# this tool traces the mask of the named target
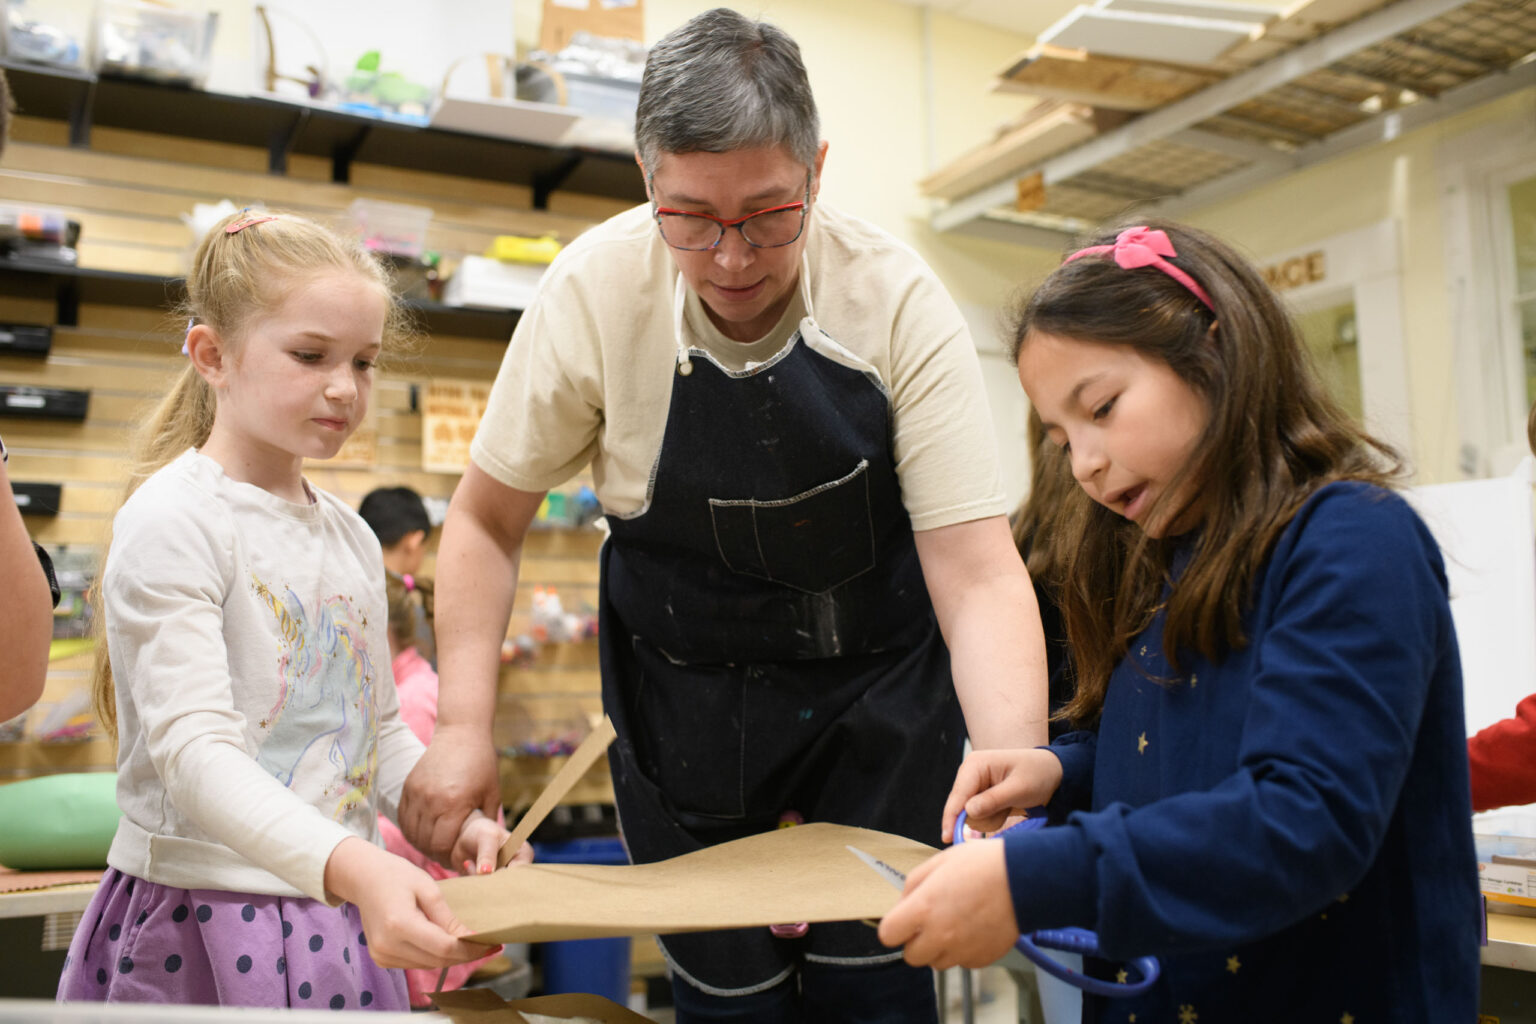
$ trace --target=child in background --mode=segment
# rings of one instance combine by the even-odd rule
[[[359,504],[358,513],[378,537],[383,550],[385,570],[405,578],[413,578],[419,575],[425,558],[427,542],[433,527],[423,499],[415,490],[406,486],[378,488],[369,492]],[[428,616],[421,613],[418,607],[412,630],[412,643],[429,666],[435,668],[435,643]]]
[[[1472,810],[1480,812],[1503,806],[1520,805],[1536,802],[1536,693],[1521,700],[1517,706],[1515,716],[1489,725],[1468,740],[1468,749]],[[1528,413],[1527,436],[1531,451],[1536,455],[1536,404]]]
[[[294,215],[240,213],[218,224],[200,244],[187,280],[187,368],[145,427],[102,571],[96,700],[102,723],[117,737],[119,824],[103,879],[73,939],[59,987],[59,999],[386,1010],[408,1008],[402,967],[440,967],[483,956],[488,948],[468,942],[428,873],[376,845],[378,810],[391,814],[423,746],[401,720],[385,652],[387,615],[379,543],[351,509],[303,479],[302,460],[333,457],[364,416],[380,351],[409,332],[381,267],[362,247]],[[505,830],[482,815],[465,822],[456,851],[490,871]]]
[[[1323,390],[1287,313],[1256,271],[1225,245],[1191,228],[1153,224],[1101,236],[1048,277],[1023,309],[1015,338],[1020,379],[1052,439],[1064,449],[1081,490],[1057,526],[1066,560],[1061,594],[1078,686],[1066,715],[1081,729],[1036,750],[982,751],[963,763],[942,817],[946,838],[963,806],[973,827],[994,830],[1010,810],[1047,805],[1050,827],[954,846],[917,868],[879,934],[917,964],[982,966],[1004,954],[1021,931],[1076,925],[1096,929],[1106,958],[1158,955],[1162,977],[1140,998],[1084,998],[1084,1020],[1155,1022],[1449,1022],[1477,1016],[1479,895],[1469,819],[1460,669],[1441,556],[1430,532],[1390,486],[1401,465],[1389,448],[1362,432]]]
[[[385,587],[388,609],[388,638],[401,718],[424,745],[430,742],[437,721],[438,675],[415,646],[416,624],[424,619],[430,629],[433,591],[431,581],[387,571]],[[440,971],[415,969],[405,971],[411,1007],[428,1007],[431,1003],[430,994],[440,987],[444,992],[461,988],[477,969],[494,959],[494,951],[481,959],[449,967],[445,976]],[[387,850],[415,864],[436,879],[455,877],[457,873],[443,868],[410,845],[394,822],[381,814],[378,825]]]

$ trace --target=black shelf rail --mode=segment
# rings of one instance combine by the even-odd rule
[[[292,153],[330,159],[333,182],[348,182],[353,162],[361,162],[525,185],[533,190],[536,208],[546,209],[550,195],[561,189],[640,203],[645,197],[643,182],[630,154],[583,148],[556,147],[430,127],[266,97],[231,95],[146,81],[51,68],[1,58],[19,114],[68,122],[71,145],[88,146],[93,124],[266,148],[270,172],[284,174]]]
[[[43,260],[0,259],[0,292],[23,292],[36,295],[39,285],[50,292],[56,305],[55,323],[62,326],[78,326],[81,302],[156,308],[169,312],[184,297],[184,282],[181,278],[74,267]],[[432,301],[407,301],[405,305],[419,316],[429,334],[467,337],[507,342],[522,312],[518,310],[491,310],[451,306]]]

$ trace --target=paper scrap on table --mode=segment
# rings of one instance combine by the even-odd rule
[[[485,943],[557,941],[571,939],[648,935],[762,926],[789,921],[816,922],[879,919],[893,907],[900,893],[846,848],[851,844],[907,874],[938,851],[914,840],[877,831],[826,823],[813,823],[756,835],[647,865],[539,864],[516,866],[489,874],[446,879],[438,883],[454,915],[475,933],[468,938]]]
[[[432,997],[442,1015],[449,1017],[456,1024],[545,1024],[552,1021],[561,1024],[649,1024],[648,1019],[601,996],[579,993],[553,995],[506,1001],[488,989],[465,989],[456,991],[432,993]]]

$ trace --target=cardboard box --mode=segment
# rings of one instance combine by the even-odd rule
[[[1527,906],[1536,906],[1536,839],[1520,835],[1499,835],[1473,834],[1478,861],[1480,889],[1490,900]]]
[[[593,35],[644,41],[644,7],[643,0],[544,0],[541,19],[539,48],[553,55],[566,47],[575,32],[585,31]]]

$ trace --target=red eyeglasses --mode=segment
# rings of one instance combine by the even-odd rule
[[[810,179],[808,173],[805,200],[762,209],[735,219],[726,219],[707,214],[660,207],[653,202],[653,215],[665,242],[674,248],[690,251],[706,251],[717,247],[723,239],[727,228],[736,227],[747,244],[757,248],[781,247],[795,242],[802,233],[810,201]]]

